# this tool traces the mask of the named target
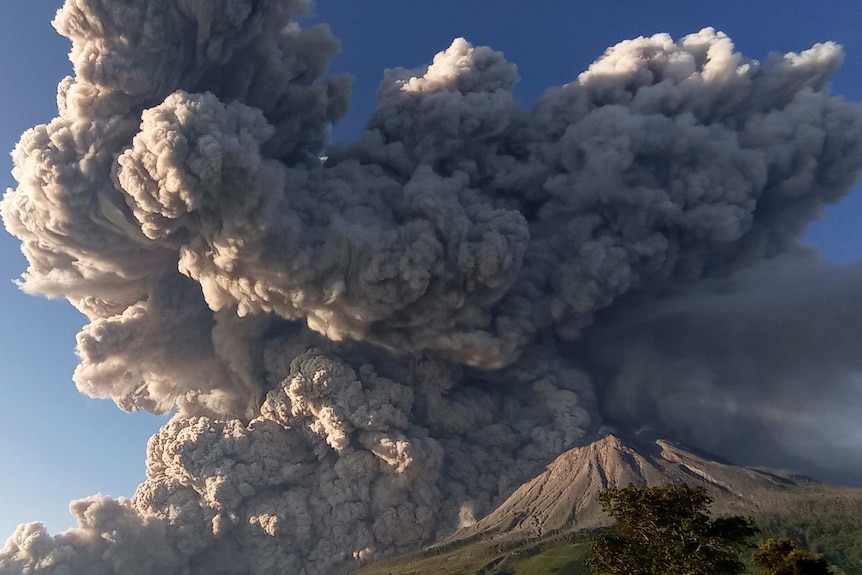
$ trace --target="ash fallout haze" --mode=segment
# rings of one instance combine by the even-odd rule
[[[130,498],[95,495],[70,504],[78,527],[56,534],[37,522],[16,527],[0,553],[0,574],[37,573],[275,573],[335,574],[385,555],[418,549],[483,516],[559,454],[613,428],[631,432],[645,427],[747,464],[781,466],[838,482],[861,483],[862,331],[860,236],[845,220],[862,203],[854,190],[862,165],[862,96],[857,2],[837,3],[825,9],[785,3],[725,3],[680,15],[667,3],[575,10],[576,3],[439,2],[311,3],[305,0],[67,0],[53,19],[55,30],[71,41],[71,68],[59,73],[55,113],[40,109],[14,148],[11,185],[2,202],[2,221],[27,260],[3,260],[25,293],[68,301],[84,320],[76,337],[34,339],[33,364],[76,346],[73,382],[85,396],[111,401],[124,411],[160,414],[162,426],[146,445],[146,474]],[[32,402],[0,444],[13,460],[33,440],[65,434],[50,395],[27,399],[27,368],[4,371],[4,403]],[[23,81],[31,81],[26,52],[8,46],[3,57]],[[18,464],[2,472],[33,477],[51,490],[40,474]],[[818,229],[808,226],[846,196]],[[28,460],[63,457],[57,447]],[[3,7],[22,18],[35,12]],[[10,351],[5,362],[27,364]],[[3,325],[8,339],[21,326]]]

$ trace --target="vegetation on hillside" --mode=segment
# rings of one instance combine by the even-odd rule
[[[692,487],[683,483],[657,487],[644,487],[632,486],[604,491],[599,497],[602,510],[616,521],[615,526],[598,536],[593,543],[587,565],[595,571],[624,575],[659,575],[672,574],[701,575],[740,575],[746,568],[740,557],[758,530],[751,519],[736,516],[711,519],[709,509],[714,500],[703,487]]]
[[[753,554],[753,563],[761,571],[762,575],[834,575],[830,569],[826,560],[822,555],[811,552],[801,547],[792,539],[784,537],[768,539],[761,541],[758,546],[758,550]]]

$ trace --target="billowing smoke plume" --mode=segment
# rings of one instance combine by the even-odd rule
[[[836,269],[810,258],[784,256],[725,278],[706,280],[645,302],[636,297],[604,315],[598,327],[583,342],[582,356],[603,383],[605,415],[622,425],[638,426],[647,422],[661,435],[680,437],[713,451],[732,454],[733,458],[761,465],[796,467],[833,481],[859,480],[862,440],[857,418],[862,405],[862,307],[856,301],[862,291],[862,268],[858,265]],[[805,457],[795,461],[787,455]]]
[[[80,527],[51,538],[38,523],[20,527],[0,552],[0,573],[335,574],[382,555],[419,548],[483,514],[560,452],[589,439],[603,424],[654,425],[685,434],[694,421],[696,399],[768,403],[789,376],[799,399],[817,396],[799,366],[808,357],[844,382],[858,371],[859,324],[830,330],[860,273],[827,268],[801,253],[797,240],[808,222],[849,190],[862,167],[862,110],[828,94],[828,83],[843,55],[831,42],[761,63],[740,56],[726,36],[709,28],[675,42],[665,34],[622,42],[570,84],[548,90],[529,112],[512,99],[517,70],[498,52],[457,40],[424,70],[387,70],[368,126],[352,144],[326,148],[328,129],[348,108],[350,79],[323,75],[339,45],[325,25],[301,29],[294,19],[309,8],[304,0],[68,0],[54,24],[71,42],[75,75],[59,84],[59,117],[24,134],[14,154],[17,188],[5,194],[2,217],[31,263],[21,284],[28,292],[66,298],[90,319],[78,337],[77,386],[89,396],[113,399],[123,410],[179,411],[147,445],[147,478],[130,501],[95,497],[72,503]],[[757,308],[754,297],[769,299],[769,268],[805,269],[796,282],[820,281],[780,304]],[[787,308],[817,325],[819,349],[791,336]],[[780,349],[807,352],[758,383]],[[702,371],[736,353],[748,370]],[[735,427],[693,435],[731,443]],[[811,305],[832,285],[828,314]],[[675,338],[678,322],[700,337]],[[772,346],[769,335],[778,329],[786,337]],[[734,421],[726,408],[714,421]],[[724,311],[751,312],[737,321]]]

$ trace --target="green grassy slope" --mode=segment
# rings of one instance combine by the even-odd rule
[[[379,562],[359,570],[356,575],[546,575],[556,574],[577,575],[589,575],[590,571],[584,566],[584,561],[589,551],[589,543],[558,541],[553,543],[533,545],[525,544],[504,549],[479,542],[435,554],[415,554],[398,559]]]
[[[540,542],[525,542],[496,545],[482,540],[378,562],[357,571],[355,575],[591,575],[584,562],[589,552],[589,542],[584,540],[585,534],[572,533],[567,536]],[[784,523],[776,519],[758,521],[762,531],[760,537],[789,536],[798,540],[803,546],[825,555],[832,565],[835,575],[862,575],[862,528],[841,522],[831,523],[820,520],[797,524]],[[755,574],[756,570],[749,568],[748,573]]]

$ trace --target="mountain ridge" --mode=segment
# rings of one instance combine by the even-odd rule
[[[496,538],[540,538],[559,531],[597,528],[609,524],[610,519],[601,512],[597,496],[606,489],[621,488],[631,485],[652,486],[681,482],[705,487],[715,501],[712,508],[717,515],[756,514],[763,506],[772,507],[772,501],[807,490],[824,487],[811,478],[779,471],[739,466],[667,439],[639,437],[623,439],[619,434],[609,434],[594,442],[565,452],[548,465],[543,472],[514,491],[501,505],[472,525],[463,527],[444,541],[451,542],[481,536]]]
[[[629,485],[656,486],[679,482],[705,487],[714,500],[709,509],[714,516],[740,515],[753,518],[764,537],[790,536],[811,550],[825,554],[838,575],[862,575],[862,488],[827,486],[809,477],[778,470],[740,466],[677,442],[641,433],[629,437],[611,433],[587,445],[570,449],[546,466],[544,471],[515,490],[502,504],[472,525],[465,526],[429,548],[399,557],[384,559],[359,569],[358,575],[524,575],[547,575],[555,572],[557,559],[581,566],[574,572],[586,573],[583,559],[595,530],[613,523],[602,511],[597,496],[606,489],[623,488]],[[540,568],[529,558],[547,552],[557,558]]]

